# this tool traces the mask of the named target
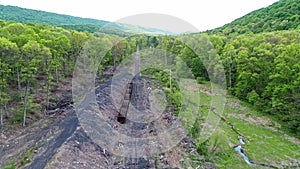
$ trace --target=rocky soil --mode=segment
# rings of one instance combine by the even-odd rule
[[[0,140],[0,166],[7,165],[8,162],[16,164],[18,168],[38,169],[45,168],[49,169],[64,168],[79,168],[83,169],[87,168],[130,169],[142,169],[163,168],[167,169],[184,168],[214,168],[212,164],[208,163],[200,163],[201,156],[196,152],[193,140],[185,135],[184,131],[180,130],[179,136],[180,140],[174,145],[166,148],[166,150],[161,149],[155,153],[145,153],[139,156],[117,154],[113,147],[105,146],[99,142],[96,137],[90,135],[90,131],[78,120],[78,115],[70,100],[70,89],[64,94],[64,98],[59,102],[58,107],[54,108],[45,118],[24,129],[17,131],[9,135],[2,134]],[[112,91],[112,85],[118,85],[122,88],[122,84],[118,83],[114,84],[113,79],[108,76],[103,76],[104,78],[97,81],[95,92],[96,100],[98,104],[98,109],[106,120],[106,125],[116,132],[127,136],[133,140],[138,139],[146,139],[151,136],[154,137],[159,135],[170,126],[180,126],[180,122],[173,114],[172,109],[168,108],[159,114],[154,110],[160,110],[160,106],[152,108],[150,103],[152,98],[150,89],[154,91],[157,86],[152,83],[150,79],[139,77],[135,80],[133,89],[130,109],[134,108],[140,111],[128,111],[128,119],[125,124],[119,123],[116,118],[116,114],[119,109],[119,105],[122,99],[122,91],[116,90]],[[155,143],[158,147],[165,147],[163,139],[157,139]],[[131,139],[127,142],[122,142],[123,146],[127,147]],[[135,145],[135,151],[140,153],[139,146]],[[26,161],[27,165],[23,165],[21,161]],[[142,122],[136,120],[142,118]],[[189,157],[193,155],[193,160]],[[112,98],[118,96],[120,98]],[[152,120],[147,121],[147,118]]]

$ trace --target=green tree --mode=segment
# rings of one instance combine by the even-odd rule
[[[26,119],[28,103],[28,100],[30,92],[30,85],[38,70],[38,65],[41,61],[43,56],[47,55],[49,54],[49,50],[42,45],[35,41],[29,41],[29,42],[25,44],[22,48],[22,56],[23,64],[21,68],[22,72],[22,81],[24,82],[25,86],[25,91],[23,99],[23,126],[27,125],[26,124]]]
[[[11,58],[14,58],[15,55],[17,55],[18,51],[17,45],[14,43],[5,38],[0,38],[0,52],[1,50],[0,57],[0,126],[4,125],[3,124],[3,110],[5,110],[7,119],[10,116],[6,107],[7,101],[9,100],[7,86],[8,88],[8,84],[11,79],[10,78],[11,69],[10,64]]]
[[[227,83],[227,85],[229,88],[230,89],[234,86],[236,77],[236,51],[233,45],[229,43],[227,44],[226,44],[221,55],[221,59],[222,59],[226,75]]]

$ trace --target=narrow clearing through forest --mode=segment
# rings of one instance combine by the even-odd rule
[[[76,111],[68,101],[68,109],[63,108],[58,114],[53,114],[47,119],[42,119],[34,125],[25,129],[20,133],[5,139],[0,139],[1,146],[0,147],[0,166],[7,165],[8,160],[17,161],[17,168],[40,169],[45,168],[49,169],[64,168],[80,168],[85,169],[98,168],[125,169],[143,169],[166,168],[170,169],[183,168],[183,166],[195,166],[207,168],[214,168],[212,164],[208,163],[201,164],[193,140],[185,135],[182,129],[178,135],[181,138],[174,147],[170,147],[167,150],[159,149],[165,145],[164,140],[157,139],[154,144],[157,146],[156,154],[152,154],[144,150],[142,152],[139,144],[136,140],[143,139],[150,137],[155,137],[167,130],[171,126],[181,126],[179,119],[173,115],[173,108],[168,108],[159,114],[157,114],[158,108],[151,108],[150,99],[154,97],[151,94],[151,89],[160,88],[160,86],[152,82],[151,79],[140,76],[138,72],[137,76],[127,75],[117,76],[113,78],[121,78],[128,77],[132,83],[132,88],[130,100],[130,105],[127,109],[124,123],[118,120],[118,112],[121,104],[116,104],[116,101],[120,102],[124,97],[124,84],[128,82],[116,84],[120,86],[113,86],[112,77],[115,73],[106,76],[105,71],[103,76],[98,78],[102,81],[96,82],[94,93],[100,111],[108,120],[100,127],[94,126],[97,132],[102,132],[105,126],[115,130],[119,133],[126,135],[130,139],[118,146],[125,147],[122,151],[122,156],[108,150],[115,147],[106,147],[97,143],[86,131],[78,119]],[[27,163],[24,167],[21,162],[22,154],[26,152],[30,152],[26,159]],[[119,92],[119,98],[112,98],[114,92]],[[194,156],[193,160],[190,159],[190,155]],[[137,72],[140,68],[134,67]],[[93,119],[94,117],[86,117]],[[144,151],[144,154],[139,154]],[[106,72],[113,72],[109,70]]]

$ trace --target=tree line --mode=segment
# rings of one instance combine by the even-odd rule
[[[280,0],[265,8],[262,8],[252,12],[230,23],[226,24],[222,27],[207,31],[212,34],[220,34],[228,36],[229,35],[235,35],[251,33],[256,33],[269,32],[283,30],[290,30],[299,29],[300,16],[299,14],[300,4],[300,0]]]
[[[112,49],[108,50],[100,65],[97,65],[99,69],[98,73],[101,75],[104,66],[112,66],[116,67],[122,60],[126,56],[132,53],[136,50],[137,42],[138,37],[129,37],[123,40],[118,36],[99,33],[94,34],[44,25],[28,24],[24,24],[13,22],[8,22],[0,21],[0,114],[0,128],[5,122],[10,123],[22,123],[25,127],[27,119],[33,116],[39,117],[44,116],[46,112],[56,106],[55,102],[51,102],[53,91],[66,80],[70,81],[76,61],[79,55],[83,55],[84,51],[95,57],[99,57],[99,53],[104,47],[104,42],[111,45]]]
[[[252,34],[244,34],[233,36],[200,33],[175,36],[161,36],[139,35],[122,38],[115,36],[103,34],[91,34],[47,26],[6,22],[1,21],[0,26],[0,48],[1,52],[0,63],[0,96],[1,125],[4,119],[11,119],[11,121],[23,121],[24,126],[26,122],[26,113],[35,111],[41,112],[49,107],[49,99],[52,88],[59,83],[60,79],[66,77],[71,77],[76,59],[89,39],[93,39],[97,42],[106,39],[112,46],[99,66],[99,75],[104,66],[111,65],[115,67],[126,57],[134,52],[137,46],[142,50],[148,48],[162,49],[176,55],[174,71],[180,71],[181,61],[189,67],[194,77],[199,82],[217,79],[219,69],[215,66],[216,60],[221,61],[225,70],[227,89],[233,95],[251,104],[260,111],[275,117],[288,129],[296,135],[300,135],[299,107],[300,97],[300,55],[300,30],[293,30]],[[174,94],[173,103],[180,103],[176,87],[169,92]],[[43,90],[44,95],[42,101],[37,101],[38,89]],[[202,52],[196,54],[189,45],[199,48]],[[184,38],[188,38],[191,43],[188,45],[184,43]],[[206,39],[201,41],[198,39]]]
[[[300,30],[287,30],[285,31],[269,32],[254,34],[243,34],[232,36],[200,33],[185,35],[175,36],[162,36],[140,37],[138,40],[141,47],[153,47],[166,50],[174,54],[183,60],[199,83],[217,78],[219,69],[215,67],[216,59],[222,62],[225,71],[226,83],[228,91],[233,95],[242,100],[248,103],[261,112],[271,116],[282,123],[283,128],[296,136],[300,136],[300,64]],[[198,46],[195,48],[202,48],[203,53],[197,54],[188,45],[183,43],[180,39],[189,37],[190,44]],[[204,40],[199,42],[199,39],[206,39],[210,40],[211,44]],[[176,62],[176,67],[181,63]],[[173,103],[180,103],[180,101],[176,101]],[[179,70],[178,68],[173,68]]]
[[[91,35],[81,32],[64,30],[64,29],[47,26],[0,21],[0,106],[0,125],[3,125],[4,118],[13,123],[15,122],[22,121],[24,127],[26,124],[27,113],[33,113],[42,112],[48,109],[49,105],[50,92],[53,87],[57,86],[61,78],[67,77],[72,75],[73,69],[76,59],[80,52],[84,44]]]

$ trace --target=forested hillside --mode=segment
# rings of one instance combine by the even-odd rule
[[[1,21],[0,31],[1,69],[1,74],[0,93],[1,97],[0,104],[1,119],[0,124],[2,126],[4,122],[14,123],[23,121],[23,125],[26,125],[26,114],[30,119],[32,114],[40,118],[46,110],[54,104],[49,102],[50,98],[51,90],[60,83],[61,78],[67,77],[72,75],[73,67],[77,57],[84,43],[90,35],[84,33],[73,31],[69,31],[48,26],[25,25],[19,23],[5,22]]]
[[[100,33],[93,35],[88,33],[47,26],[28,24],[24,24],[12,22],[6,22],[0,21],[0,47],[1,55],[0,59],[1,67],[0,78],[1,76],[0,91],[0,126],[3,126],[3,123],[12,124],[20,122],[25,126],[27,119],[36,120],[45,115],[48,110],[52,110],[58,108],[59,101],[53,96],[57,87],[68,81],[70,84],[70,77],[72,77],[74,66],[77,58],[84,48],[86,41],[91,38],[96,38],[96,42],[105,40],[109,43],[116,43],[120,37]],[[99,67],[101,72],[102,65],[112,65],[114,59],[114,63],[118,64],[124,56],[134,52],[139,38],[145,39],[145,36],[140,37],[134,37],[126,39],[114,46],[112,50],[116,52],[109,51]],[[65,90],[71,91],[70,88]],[[71,98],[67,99],[71,102]]]
[[[291,30],[289,31],[281,31],[266,33],[250,34],[238,34],[234,36],[217,35],[193,34],[188,36],[194,38],[207,36],[216,48],[218,58],[222,61],[226,72],[227,86],[230,92],[237,97],[252,104],[259,110],[275,117],[289,130],[296,135],[300,136],[299,103],[300,98],[299,91],[300,68],[299,64],[300,56],[299,46],[300,40],[299,30]],[[1,22],[1,46],[2,50],[1,63],[2,71],[1,76],[3,80],[1,86],[1,99],[2,108],[7,109],[7,104],[15,104],[14,101],[18,102],[19,108],[13,111],[32,111],[29,109],[25,110],[20,107],[34,101],[29,92],[31,86],[40,85],[46,89],[48,94],[52,85],[58,82],[60,77],[71,75],[73,66],[78,55],[88,37],[92,37],[94,35],[45,26],[5,22]],[[135,36],[126,40],[121,43],[122,49],[127,52],[117,52],[118,57],[114,57],[119,63],[123,57],[125,57],[124,53],[128,53],[133,52],[134,47],[137,43],[141,48],[146,47],[155,47],[170,51],[181,57],[192,70],[196,78],[209,81],[206,69],[214,69],[204,67],[199,57],[190,49],[182,44],[178,41],[174,41],[172,36]],[[290,6],[295,2],[285,3],[281,1],[267,8],[268,10],[275,11],[283,5]],[[48,108],[48,95],[46,93],[42,106]],[[37,83],[41,75],[44,79],[43,83]],[[11,111],[5,110],[7,118]],[[248,16],[256,16],[256,11]],[[19,90],[8,90],[11,88],[16,88]],[[22,119],[18,118],[15,120],[19,121]],[[16,113],[19,117],[21,113]],[[111,62],[110,58],[107,62]]]
[[[75,17],[67,15],[63,15],[54,13],[47,12],[22,8],[17,7],[13,6],[8,6],[0,5],[0,19],[8,21],[14,21],[22,23],[30,23],[41,24],[57,26],[62,24],[69,25],[70,25],[91,24],[101,26],[102,26],[111,22],[105,21],[85,18]]]
[[[282,31],[278,32],[263,33],[254,35],[241,35],[233,37],[228,42],[225,37],[215,35],[211,36],[213,42],[216,47],[220,47],[218,50],[219,56],[223,63],[226,70],[227,85],[232,94],[236,96],[240,99],[248,102],[254,105],[259,110],[268,114],[274,115],[277,119],[281,121],[283,125],[290,129],[291,132],[298,136],[300,135],[300,122],[299,105],[300,97],[299,93],[300,71],[300,31]]]
[[[238,98],[251,104],[258,110],[266,114],[274,117],[281,122],[283,126],[296,136],[300,137],[300,115],[299,111],[300,91],[300,30],[293,30],[289,31],[282,31],[263,33],[252,35],[247,34],[228,37],[228,36],[200,34],[186,35],[190,40],[194,39],[209,38],[215,48],[217,53],[215,57],[221,61],[225,69],[227,88],[230,93]],[[209,60],[211,56],[198,56],[187,46],[177,41],[173,41],[168,37],[158,37],[153,41],[158,48],[170,51],[183,59],[187,66],[191,68],[193,74],[199,82],[215,77],[211,75],[209,78],[206,70],[212,70],[217,77],[217,68],[213,66],[213,62]],[[208,59],[208,65],[204,66],[202,59]],[[209,44],[200,44],[204,48],[210,49]],[[212,56],[214,55],[212,49]]]
[[[279,0],[279,1],[265,8],[254,11],[238,19],[219,28],[208,31],[222,61],[226,69],[228,89],[237,97],[254,105],[260,111],[273,115],[282,122],[282,124],[296,135],[300,136],[299,91],[299,71],[300,57],[299,52],[300,46],[299,46],[300,0]]]
[[[253,166],[246,164],[233,148],[238,142],[237,138],[242,136],[247,145],[243,147],[249,157],[262,166],[277,168],[300,167],[299,150],[300,126],[300,36],[299,22],[300,12],[300,0],[281,0],[266,8],[257,10],[222,27],[206,32],[178,35],[153,35],[143,28],[118,24],[107,28],[100,33],[94,33],[107,22],[80,18],[0,5],[0,17],[6,21],[0,21],[0,131],[8,136],[0,136],[0,153],[5,152],[5,158],[0,157],[0,162],[9,159],[8,163],[0,163],[12,168],[20,168],[32,162],[35,157],[43,158],[44,148],[55,147],[58,139],[62,144],[66,141],[61,138],[57,128],[63,127],[61,132],[67,140],[72,135],[72,140],[63,146],[69,146],[73,139],[75,145],[71,149],[80,146],[75,150],[90,154],[88,148],[81,145],[92,142],[83,131],[79,131],[78,120],[75,114],[71,116],[64,111],[73,109],[71,86],[75,64],[79,56],[85,61],[91,58],[102,61],[99,65],[86,66],[84,70],[93,72],[94,66],[98,69],[96,82],[99,102],[110,113],[116,110],[105,107],[109,103],[105,99],[110,93],[101,93],[101,87],[107,85],[122,62],[134,62],[126,59],[135,54],[146,60],[152,57],[163,58],[173,64],[169,71],[156,68],[153,62],[158,65],[163,64],[150,60],[148,64],[154,68],[141,68],[141,78],[147,79],[154,86],[143,87],[149,91],[154,87],[161,89],[165,95],[166,111],[164,113],[166,121],[176,121],[173,116],[179,116],[186,133],[191,137],[193,146],[183,143],[186,150],[191,153],[187,158],[179,160],[185,165],[189,159],[193,168],[213,163],[220,168],[252,168]],[[22,128],[40,120],[40,125],[29,132],[34,140],[45,139],[35,145],[32,140],[27,142],[32,147],[20,148],[18,141],[6,141],[10,134],[15,134],[12,130]],[[216,129],[206,141],[201,141],[201,127],[205,126],[205,118],[209,112],[218,111],[218,107],[209,106],[223,106],[223,114],[213,113],[222,121]],[[221,96],[213,93],[212,86],[221,87],[216,84],[218,80],[225,82],[228,93],[226,103],[213,105],[211,100]],[[118,158],[92,143],[98,157],[110,158],[117,159],[112,165],[118,164]],[[180,88],[177,74],[183,79],[195,79],[198,84],[190,85],[191,81],[184,81],[184,89]],[[199,107],[195,109],[183,106],[183,99]],[[6,145],[10,145],[24,153],[18,156]],[[107,45],[111,47],[102,60],[100,54]],[[223,81],[220,66],[215,63],[221,63],[225,70],[225,77]],[[55,155],[56,148],[47,157],[45,164]],[[65,160],[61,153],[58,158],[54,157],[51,161]],[[157,130],[152,126],[149,135],[153,136]],[[50,120],[53,114],[58,115],[55,123]],[[110,122],[119,125],[112,114]],[[33,131],[40,131],[41,135],[34,137]],[[157,156],[162,160],[166,159],[165,154]],[[287,160],[294,160],[296,164],[285,163]],[[146,31],[142,34],[130,36],[140,31]],[[183,98],[184,91],[189,94],[188,98]],[[197,86],[202,92],[198,98]],[[37,129],[44,126],[45,133]],[[22,138],[31,139],[23,133]],[[88,156],[94,163],[93,155]],[[72,134],[68,127],[72,125]],[[167,53],[174,54],[167,58]],[[202,105],[198,106],[199,97]],[[185,112],[180,117],[179,111]],[[37,147],[43,147],[38,152]],[[152,33],[159,30],[152,29]],[[187,71],[186,65],[191,72]],[[194,49],[201,51],[197,53]]]
[[[279,0],[279,1],[265,8],[259,9],[248,14],[238,19],[219,28],[214,29],[208,32],[228,35],[229,34],[257,33],[274,31],[285,30],[295,29],[299,29],[300,17],[300,0]]]
[[[101,32],[111,34],[115,34],[121,36],[127,36],[132,35],[138,33],[161,34],[173,34],[172,32],[151,28],[144,28],[139,26],[110,22],[106,21],[87,18],[83,18],[53,13],[16,7],[14,6],[5,6],[0,4],[0,20],[9,21],[13,21],[21,23],[27,23],[49,25],[56,26],[66,28],[64,29],[69,29],[73,30],[91,32],[89,33]],[[101,27],[106,26],[105,29]]]

